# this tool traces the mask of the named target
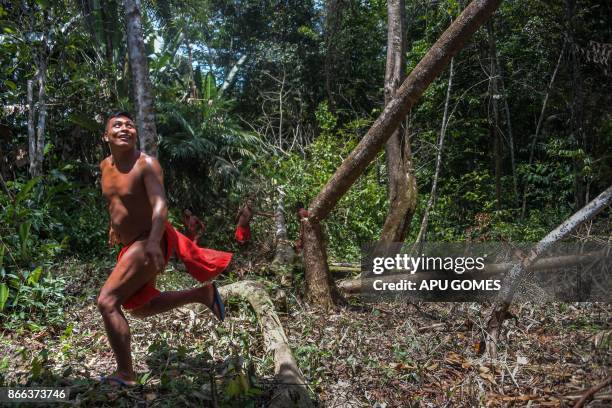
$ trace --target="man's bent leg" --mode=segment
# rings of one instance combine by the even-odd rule
[[[155,277],[157,272],[152,264],[145,266],[144,245],[147,241],[135,241],[118,262],[115,268],[101,289],[98,299],[98,307],[102,315],[109,342],[114,352],[117,364],[117,375],[120,379],[130,381],[136,380],[133,369],[130,345],[130,330],[126,319],[121,309],[121,304],[127,299]]]
[[[210,283],[198,288],[176,291],[169,291],[163,292],[158,296],[150,300],[147,304],[129,311],[131,315],[141,318],[150,316],[168,311],[177,307],[192,303],[201,303],[211,307],[214,301],[214,289]]]

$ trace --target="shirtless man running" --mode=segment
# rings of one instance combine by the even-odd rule
[[[123,385],[136,385],[136,378],[132,362],[129,326],[121,306],[136,317],[144,317],[167,311],[186,304],[197,302],[207,305],[219,319],[224,319],[224,308],[215,286],[209,282],[195,289],[160,293],[155,287],[155,276],[162,271],[172,251],[191,241],[174,230],[166,221],[168,213],[161,166],[156,159],[136,149],[137,133],[133,120],[128,112],[119,112],[109,116],[102,139],[109,145],[111,154],[100,163],[102,192],[108,202],[110,217],[109,244],[119,243],[125,245],[115,267],[101,289],[97,302],[117,364],[117,372],[103,379]],[[215,276],[226,268],[231,259],[231,254],[210,250],[216,257],[210,264],[214,266],[199,276],[198,280],[204,281],[205,277]]]

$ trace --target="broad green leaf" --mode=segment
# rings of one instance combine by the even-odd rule
[[[25,185],[17,195],[15,198],[15,206],[25,199],[25,198],[32,189],[41,179],[41,177],[40,176],[32,179]]]
[[[8,298],[9,292],[7,285],[4,283],[0,283],[0,311],[2,311],[3,310],[5,305]]]
[[[208,72],[206,75],[204,82],[204,99],[206,100],[210,100],[215,98],[217,94],[217,91],[215,78],[212,72]]]
[[[42,273],[42,268],[43,267],[39,266],[33,270],[30,274],[27,281],[29,285],[30,285],[34,284],[38,282]]]
[[[7,80],[3,82],[6,86],[12,90],[14,90],[18,87],[16,85],[13,81]]]

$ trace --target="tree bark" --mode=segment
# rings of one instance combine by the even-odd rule
[[[448,115],[448,111],[452,86],[452,82],[454,74],[454,58],[450,61],[449,76],[445,104],[438,145],[435,172],[430,195],[422,220],[420,229],[417,237],[415,243],[420,246],[425,241],[427,232],[429,213],[431,209],[435,204],[437,191],[437,185],[441,168],[441,164],[446,130],[450,119]]]
[[[504,103],[504,110],[506,117],[506,123],[508,134],[508,142],[511,162],[511,166],[513,181],[513,190],[515,198],[515,203],[518,204],[519,197],[518,192],[518,185],[516,168],[514,140],[512,128],[511,117],[503,76],[503,72],[499,60],[499,55],[495,54],[497,71],[499,76],[499,83],[501,88],[501,92]]]
[[[583,223],[593,218],[606,207],[612,203],[612,186],[610,186],[590,203],[577,212],[551,232],[535,245],[529,255],[525,257],[521,263],[515,264],[506,276],[503,281],[501,289],[498,295],[487,324],[486,349],[491,358],[497,358],[497,343],[501,331],[501,327],[506,317],[516,289],[522,280],[527,270],[534,261],[553,244],[568,235]]]
[[[327,256],[323,232],[321,224],[310,217],[305,218],[301,221],[304,234],[303,251],[303,256],[305,268],[306,287],[307,299],[321,307],[328,309],[337,304],[344,302],[331,276],[327,262]]]
[[[501,211],[501,199],[502,201],[501,186],[502,156],[501,148],[502,146],[499,129],[499,113],[498,100],[499,96],[498,85],[498,79],[496,49],[493,26],[493,21],[489,20],[486,26],[487,28],[488,38],[490,67],[489,72],[489,85],[490,105],[492,112],[492,117],[489,111],[489,123],[490,134],[493,141],[494,166],[495,180],[496,204],[496,209]]]
[[[407,125],[403,123],[393,133],[387,141],[385,148],[386,152],[389,188],[389,211],[382,230],[380,241],[385,242],[403,242],[408,232],[417,205],[417,186],[413,171],[410,141],[407,135]],[[386,105],[392,100],[397,90],[404,79],[406,66],[405,61],[406,46],[405,29],[405,5],[404,0],[388,0],[388,35],[386,69],[384,89]]]
[[[142,29],[140,0],[124,0],[125,15],[126,21],[126,30],[129,58],[132,76],[137,118],[137,126],[140,143],[140,149],[146,153],[153,156],[157,156],[157,149],[156,130],[152,87],[149,76],[149,70]]]
[[[290,285],[291,281],[291,273],[290,269],[296,256],[295,251],[289,241],[286,227],[286,223],[284,215],[284,197],[285,195],[282,187],[279,191],[280,195],[274,215],[276,229],[275,233],[276,245],[276,251],[275,256],[271,264],[271,268],[275,274],[279,276],[281,285]]]
[[[27,80],[27,91],[28,113],[28,147],[29,169],[29,173],[32,178],[37,176],[36,153],[36,141],[35,118],[35,107],[33,97],[33,80]]]
[[[539,134],[540,133],[547,105],[550,93],[559,68],[561,64],[562,58],[565,50],[566,42],[564,41],[563,45],[549,83],[547,87],[542,106],[536,127],[535,133],[530,147],[530,151],[528,163],[528,167],[530,167],[534,160],[535,148]],[[527,193],[530,185],[526,182],[523,191],[521,213],[521,219],[524,217],[526,210]]]
[[[325,27],[325,45],[326,49],[324,63],[325,87],[330,112],[335,113],[336,106],[334,92],[332,85],[335,81],[336,75],[335,75],[337,60],[338,48],[336,45],[336,36],[341,28],[341,12],[344,5],[344,0],[326,0],[325,5],[326,10]]]
[[[415,103],[429,85],[439,74],[459,51],[472,34],[480,27],[499,5],[502,0],[473,0],[442,35],[405,80],[392,99],[357,146],[335,172],[310,205],[310,215],[306,228],[308,232],[304,244],[304,257],[307,280],[318,283],[311,288],[315,291],[309,293],[309,297],[328,305],[334,302],[330,294],[337,292],[329,272],[320,221],[326,218],[340,199],[364,171],[391,135],[399,126]],[[315,293],[326,296],[326,298],[317,297]],[[324,288],[318,288],[319,284],[329,286]]]
[[[47,66],[46,53],[44,49],[39,57],[38,68],[36,75],[36,81],[38,88],[37,102],[34,104],[33,91],[33,81],[28,79],[27,86],[27,95],[29,108],[28,117],[28,135],[29,157],[29,171],[32,178],[42,174],[44,155],[45,137],[47,112],[45,87],[46,83],[46,74]],[[43,36],[43,47],[46,47],[45,41]]]
[[[237,74],[241,66],[245,63],[247,59],[247,54],[241,56],[234,66],[233,66],[225,80],[220,88],[216,98],[221,98],[225,91],[232,85]]]
[[[274,355],[275,368],[274,373],[278,384],[271,399],[270,407],[312,407],[313,403],[309,395],[306,381],[294,358],[285,333],[271,300],[261,284],[253,281],[243,281],[220,287],[219,291],[223,297],[236,296],[245,298],[251,305],[257,316],[263,334],[266,350]]]

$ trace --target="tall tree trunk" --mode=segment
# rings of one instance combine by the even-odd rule
[[[140,143],[140,149],[146,153],[155,156],[157,155],[157,151],[156,130],[152,88],[149,76],[148,64],[143,37],[143,32],[141,18],[141,9],[140,0],[124,0],[127,39],[129,59],[131,69],[137,117],[137,126]]]
[[[38,93],[38,101],[37,106],[38,120],[36,132],[36,151],[37,173],[38,175],[42,174],[44,156],[46,121],[47,116],[46,93],[45,87],[46,83],[47,60],[46,55],[41,57],[38,72],[38,84],[39,88]]]
[[[449,120],[450,120],[448,113],[452,84],[454,73],[454,57],[451,61],[449,71],[449,77],[443,116],[438,144],[435,172],[430,195],[423,216],[420,229],[417,237],[415,243],[420,246],[425,241],[427,232],[429,213],[431,209],[435,204],[437,191],[437,185],[441,168],[441,164],[444,145],[445,136]],[[415,253],[421,253],[421,248]]]
[[[101,0],[101,7],[100,7],[103,31],[104,36],[105,48],[105,57],[108,64],[112,66],[113,60],[113,23],[112,16],[116,14],[116,8],[117,6],[114,0]]]
[[[312,202],[310,206],[309,228],[315,231],[321,231],[319,223],[328,216],[340,199],[364,171],[391,135],[399,126],[420,96],[459,51],[470,37],[497,8],[502,0],[473,0],[442,35],[405,80],[392,99],[350,155],[346,158]],[[304,252],[310,255],[304,258],[307,281],[320,282],[324,286],[326,281],[331,283],[322,231],[318,234],[310,233],[305,237]],[[322,295],[329,297],[316,300],[328,305],[334,303],[330,295],[337,290],[332,282],[331,286],[319,291]]]
[[[27,92],[28,114],[28,150],[29,168],[29,172],[31,177],[35,177],[39,174],[36,174],[37,170],[36,161],[36,141],[35,118],[35,108],[33,96],[33,80],[27,80]]]
[[[489,54],[490,65],[489,74],[490,76],[489,85],[490,105],[492,112],[489,113],[489,123],[490,134],[493,141],[495,182],[496,200],[496,209],[501,211],[501,202],[502,198],[501,187],[502,157],[501,147],[502,146],[499,129],[499,113],[498,100],[499,96],[498,85],[498,79],[496,49],[492,19],[486,24],[488,36]]]
[[[331,88],[336,78],[335,73],[337,61],[338,48],[336,45],[337,38],[336,37],[341,28],[341,12],[344,5],[344,0],[326,0],[325,39],[325,43],[326,49],[324,63],[325,86],[329,108],[331,112],[335,113],[335,103],[334,90]]]
[[[232,68],[221,86],[217,95],[217,98],[221,98],[225,91],[232,85],[237,74],[241,66],[246,62],[247,58],[247,54],[243,54]]]
[[[533,162],[535,153],[535,148],[542,125],[550,93],[562,60],[566,45],[566,41],[564,41],[555,67],[552,73],[551,78],[547,87],[542,106],[536,127],[534,136],[530,147],[530,151],[528,163],[529,168]],[[524,218],[526,210],[527,193],[529,189],[529,184],[525,183],[522,196],[521,219]]]
[[[583,83],[575,42],[576,23],[575,14],[575,0],[566,0],[567,30],[567,37],[570,44],[570,54],[572,86],[572,101],[570,107],[570,136],[575,142],[577,147],[581,147],[586,154],[589,151],[584,130],[584,106]],[[581,208],[585,204],[586,190],[584,179],[581,175],[582,167],[582,158],[574,158],[574,169],[575,173],[574,182],[575,209]]]
[[[506,317],[515,292],[530,265],[534,263],[537,258],[553,244],[567,236],[582,224],[592,219],[601,211],[612,203],[612,185],[596,198],[556,228],[540,241],[535,246],[527,257],[520,263],[516,264],[504,278],[501,289],[498,295],[487,324],[487,332],[486,345],[488,354],[493,358],[497,358],[497,344],[501,330],[502,324]]]
[[[29,108],[28,118],[29,173],[32,178],[41,175],[43,166],[47,110],[46,101],[46,92],[45,88],[46,82],[47,60],[48,51],[46,41],[46,35],[43,35],[41,51],[38,57],[38,68],[35,77],[36,84],[38,88],[37,100],[34,104],[34,80],[27,80],[27,96]]]
[[[389,183],[389,211],[382,230],[380,241],[385,242],[403,242],[409,229],[410,225],[417,203],[417,187],[412,166],[412,158],[406,123],[402,123],[399,127],[390,137],[385,145]],[[385,105],[391,101],[405,77],[405,54],[406,50],[405,9],[404,0],[388,0],[388,33],[386,69],[384,90],[385,94]]]

